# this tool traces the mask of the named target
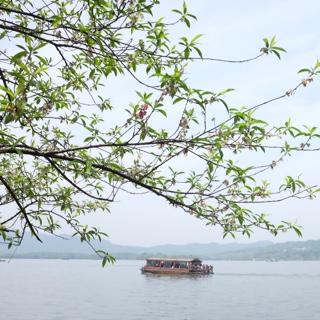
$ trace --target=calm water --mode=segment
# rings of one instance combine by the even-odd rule
[[[198,320],[217,319],[295,319],[316,320],[320,319],[320,262],[206,262],[214,265],[215,275],[197,276],[162,276],[141,274],[139,270],[144,261],[119,261],[114,265],[102,269],[100,261],[70,260],[13,260],[9,263],[0,262],[0,318],[16,320],[87,319],[91,320],[102,319],[129,320],[160,319]]]

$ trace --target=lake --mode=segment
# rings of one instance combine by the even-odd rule
[[[320,316],[320,262],[300,262],[218,261],[203,261],[214,266],[214,275],[180,276],[141,274],[139,269],[145,261],[119,261],[102,269],[100,261],[84,260],[13,260],[9,263],[0,261],[0,311],[1,319],[20,320],[87,319],[92,320],[109,319],[120,320],[127,319],[134,320],[155,319],[185,320],[234,319],[295,319],[318,320]]]

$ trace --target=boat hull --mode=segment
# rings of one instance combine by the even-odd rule
[[[187,270],[175,269],[170,269],[160,268],[162,269],[156,268],[158,269],[142,267],[141,270],[142,273],[162,274],[179,275],[202,275],[207,274],[205,275],[214,274],[214,272],[209,270],[207,271],[200,270],[198,271]]]

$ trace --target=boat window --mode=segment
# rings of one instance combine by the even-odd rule
[[[160,261],[156,260],[148,260],[147,263],[148,266],[153,267],[159,267],[160,265]]]
[[[187,262],[180,262],[180,268],[187,268],[188,266],[187,267]]]
[[[171,261],[165,261],[164,264],[164,268],[171,268],[173,264]]]

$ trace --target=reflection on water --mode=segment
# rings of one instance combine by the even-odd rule
[[[103,269],[99,261],[71,260],[12,260],[10,264],[0,263],[0,285],[1,319],[19,320],[84,319],[103,320],[101,319],[164,320],[259,319],[298,319],[317,320],[320,309],[318,302],[320,283],[320,262],[279,262],[275,263],[255,262],[210,262],[214,267],[215,275],[175,275],[141,274],[140,269],[143,261],[120,261]]]

